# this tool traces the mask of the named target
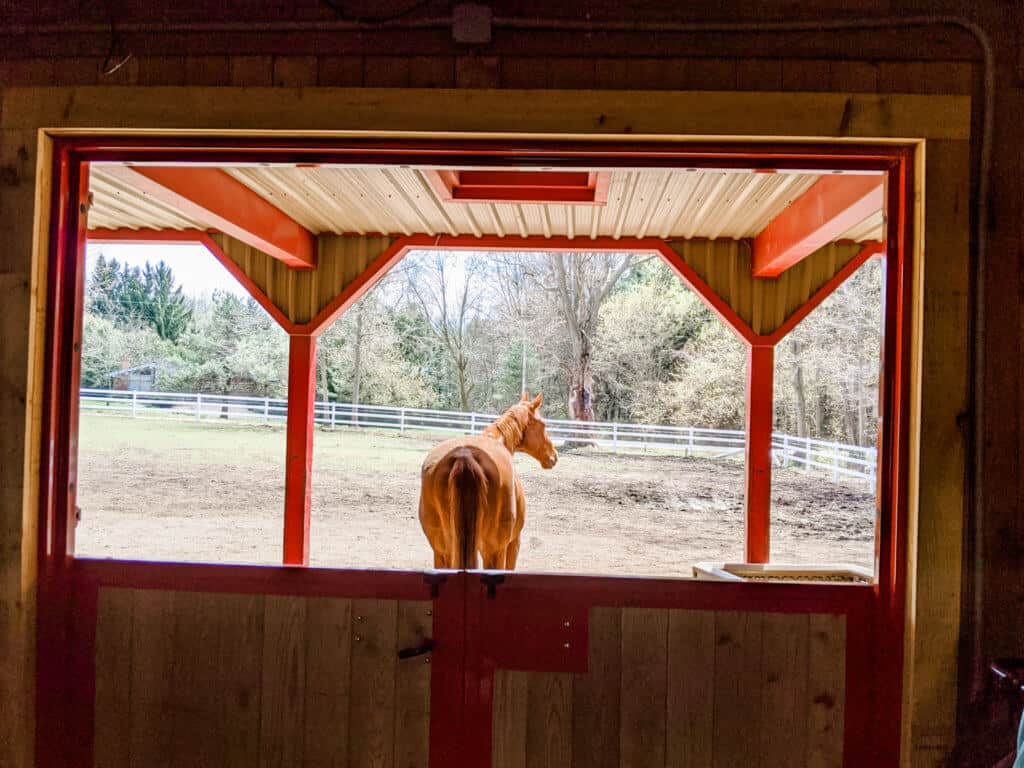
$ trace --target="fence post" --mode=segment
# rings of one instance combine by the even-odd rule
[[[196,421],[201,420],[201,410],[202,406],[201,393],[197,393],[196,398]]]
[[[269,397],[265,397],[264,400],[264,413],[263,411],[264,424],[269,424],[269,401],[270,401]]]
[[[787,434],[783,434],[782,461],[782,467],[784,468],[788,466],[789,458],[789,437]]]
[[[470,434],[474,434],[476,430],[476,413],[472,412],[470,415]]]
[[[868,467],[868,477],[869,481],[872,486],[876,486],[877,458],[877,449],[873,448],[869,448],[865,453],[869,462]]]
[[[694,447],[694,429],[690,426],[687,431],[687,442],[685,452],[685,457],[688,458],[692,455]]]
[[[135,418],[137,414],[137,392],[132,390],[132,417]]]
[[[336,418],[337,402],[330,402],[330,426],[333,431],[336,427]]]
[[[406,409],[403,406],[400,410],[399,419],[400,434],[404,434],[405,428]]]
[[[617,451],[618,443],[618,427],[617,423],[612,423],[612,435],[613,451]]]
[[[811,440],[808,435],[805,439],[804,462],[804,471],[809,473],[811,462]]]
[[[833,443],[833,482],[839,482],[839,466],[840,462],[839,443]]]

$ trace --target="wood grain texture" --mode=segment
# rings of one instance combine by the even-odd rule
[[[620,737],[620,764],[637,768],[663,766],[665,761],[667,648],[668,642],[668,612],[663,609],[623,609],[622,618],[622,650],[621,669],[622,683]]]
[[[809,619],[808,678],[808,691],[810,699],[807,724],[807,756],[806,765],[810,768],[832,768],[842,764],[843,727],[844,723],[846,622],[844,617],[832,615],[811,615]]]
[[[351,689],[349,727],[349,765],[353,768],[390,768],[394,759],[394,732],[398,605],[395,601],[355,600],[352,605]]]
[[[762,636],[760,755],[764,766],[802,766],[806,764],[807,726],[809,703],[808,697],[809,621],[807,614],[766,614],[763,619]]]
[[[427,768],[429,760],[429,740],[431,704],[431,655],[427,654],[399,661],[396,670],[394,733],[395,751],[394,762],[395,768]],[[432,603],[427,601],[403,601],[398,604],[397,648],[414,648],[433,636]]]
[[[346,236],[318,235],[317,267],[312,270],[298,270],[290,268],[280,261],[227,235],[213,233],[212,238],[230,259],[238,265],[272,304],[278,307],[288,319],[297,324],[308,323],[366,269],[368,265],[392,244],[393,238],[372,236]]]
[[[750,242],[720,239],[678,241],[671,242],[670,246],[739,316],[757,335],[768,335],[776,330],[839,271],[861,251],[859,244],[833,244],[820,249],[784,272],[776,278],[753,278]]]
[[[126,768],[130,763],[129,727],[131,722],[132,646],[132,626],[134,607],[133,593],[129,590],[114,589],[102,591],[98,598],[97,625],[103,628],[103,642],[97,645],[95,665],[96,683],[96,711],[106,713],[103,718],[97,720],[94,735],[94,765],[98,768]]]
[[[133,595],[131,714],[129,734],[130,752],[129,765],[133,768],[161,768],[170,765],[172,731],[167,726],[166,714],[170,708],[172,689],[173,657],[174,593],[150,591],[135,591]],[[105,627],[97,626],[97,650],[106,639]],[[97,712],[97,727],[102,727],[109,716],[106,712]]]
[[[572,675],[568,673],[541,673],[530,676],[527,704],[526,752],[528,768],[569,768],[572,764],[573,727],[572,704]]]
[[[530,679],[535,673],[499,670],[495,672],[492,712],[492,768],[524,768],[528,765],[527,754],[527,731]]]
[[[227,768],[249,768],[259,764],[264,633],[265,599],[262,595],[231,595],[219,604],[220,636],[218,670],[221,697],[219,719],[224,742],[224,754],[223,765]]]
[[[713,703],[715,698],[715,615],[709,611],[680,611],[669,612],[669,627],[667,681],[667,723],[666,766],[673,768],[713,768]]]
[[[575,765],[591,768],[619,768],[619,753],[622,659],[622,610],[617,608],[594,608],[590,611],[588,631],[589,643],[587,674],[574,676],[573,685],[573,759]]]
[[[303,753],[306,656],[305,627],[307,606],[305,601],[285,596],[267,596],[265,600],[263,657],[261,693],[260,768],[284,768],[301,763]]]
[[[351,673],[352,607],[350,599],[314,598],[308,601],[306,617],[306,666],[304,764],[313,768],[347,768],[349,756],[348,728],[341,725],[349,723],[350,693],[347,683]]]
[[[735,766],[755,766],[760,764],[761,696],[761,665],[762,615],[753,613],[717,612],[715,618],[715,679],[713,709],[714,726],[713,743],[713,765],[717,768],[731,768]]]

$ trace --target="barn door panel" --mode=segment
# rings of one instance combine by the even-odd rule
[[[94,766],[108,768],[143,766],[395,766],[427,768],[429,757],[431,667],[428,654],[399,659],[399,649],[421,645],[433,632],[432,602],[420,601],[222,594],[100,588],[97,610],[95,668]]]
[[[842,766],[844,753],[846,619],[843,615],[628,607],[592,607],[584,616],[586,649],[582,657],[562,657],[554,648],[544,652],[546,636],[554,633],[563,649],[567,641],[530,614],[554,612],[559,607],[550,590],[531,595],[527,589],[509,592],[507,625],[521,618],[523,627],[509,639],[525,638],[537,656],[532,670],[521,656],[504,665],[500,644],[493,655],[484,647],[480,669],[493,673],[491,700],[481,698],[476,705],[489,710],[490,739],[486,755],[493,768],[525,768],[532,766],[591,768],[648,768],[737,766]],[[486,606],[481,615],[502,613],[501,588]]]

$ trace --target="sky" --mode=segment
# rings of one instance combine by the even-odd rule
[[[147,261],[154,264],[162,260],[172,269],[177,284],[182,286],[184,294],[195,297],[209,296],[216,290],[229,292],[242,296],[249,295],[231,275],[203,246],[192,244],[125,244],[97,244],[88,246],[86,254],[86,280],[90,279],[96,261],[101,252],[107,260],[115,259],[120,263],[141,268]]]

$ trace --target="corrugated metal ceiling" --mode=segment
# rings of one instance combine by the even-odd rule
[[[225,170],[314,232],[406,234],[587,237],[734,238],[753,237],[819,178],[813,174],[777,174],[671,170],[618,170],[611,173],[607,205],[454,203],[441,201],[421,171],[409,168],[269,167],[238,167]],[[91,181],[94,201],[89,218],[90,228],[206,228],[207,223],[194,221],[107,176],[101,166],[93,166]],[[843,237],[857,241],[882,238],[881,211]]]

